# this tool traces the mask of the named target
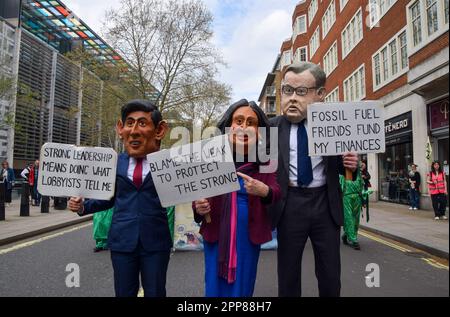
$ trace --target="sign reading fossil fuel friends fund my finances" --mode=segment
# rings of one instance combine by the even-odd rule
[[[217,137],[182,146],[175,147],[148,155],[147,159],[150,165],[150,171],[163,208],[197,200],[216,196],[239,190],[240,188],[227,135],[223,135]]]
[[[385,152],[384,106],[381,102],[373,101],[361,101],[359,102],[329,103],[317,103],[313,104],[308,107],[308,118],[307,122],[308,130],[308,147],[310,156],[332,156],[339,155],[349,152],[354,152],[359,154],[376,153],[381,153]]]
[[[42,146],[41,150],[38,179],[38,189],[39,193],[45,196],[62,197],[82,197],[91,199],[108,200],[114,196],[116,175],[117,158],[117,154],[112,148],[86,147],[79,147],[72,145],[53,143],[47,143]]]

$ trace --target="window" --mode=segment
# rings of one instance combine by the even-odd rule
[[[357,12],[352,18],[345,28],[342,33],[342,37],[343,57],[344,58],[351,52],[362,39],[363,37],[362,9],[361,11],[361,7]]]
[[[307,47],[305,46],[306,47],[301,47],[296,50],[296,51],[295,58],[294,56],[295,61],[300,62],[304,62],[308,60],[307,57]]]
[[[325,97],[325,102],[328,103],[335,102],[339,102],[339,87],[337,87]]]
[[[344,7],[345,7],[349,0],[340,0],[340,11],[342,11]]]
[[[434,33],[438,30],[437,5],[437,0],[426,0],[427,23],[428,35],[432,35]]]
[[[371,28],[378,24],[378,23],[381,19],[389,10],[396,2],[398,0],[370,0],[369,3],[370,22],[370,26]]]
[[[334,0],[330,2],[330,4],[322,18],[322,25],[323,29],[322,30],[323,32],[322,37],[325,38],[325,37],[328,33],[335,22],[336,20],[336,13],[335,4]]]
[[[337,67],[338,61],[337,45],[337,41],[335,41],[331,47],[325,55],[323,59],[324,70],[327,75],[327,76]]]
[[[282,57],[281,64],[281,68],[283,68],[283,67],[291,64],[291,52],[289,49],[288,51],[284,51]]]
[[[358,101],[364,99],[366,94],[365,89],[365,69],[364,64],[359,68],[353,74],[344,81],[344,101]]]
[[[421,18],[420,6],[420,3],[421,2],[417,1],[416,2],[410,9],[412,19],[413,37],[413,42],[414,46],[418,45],[422,40]]]
[[[408,57],[407,53],[406,30],[402,30],[399,34],[395,35],[387,44],[380,48],[380,50],[374,54],[372,59],[373,69],[374,91],[378,89],[397,78],[408,70]]]
[[[320,30],[318,26],[316,30],[314,33],[311,38],[309,43],[310,51],[310,58],[314,55],[318,48],[320,43]]]
[[[449,0],[444,0],[444,22],[445,24],[449,24]]]
[[[308,9],[308,22],[310,26],[318,10],[318,0],[312,0]]]
[[[384,48],[381,52],[382,61],[383,71],[383,80],[386,82],[389,76],[388,55],[387,52],[387,48]]]
[[[376,54],[373,60],[374,62],[374,67],[375,81],[375,85],[377,86],[381,84],[381,74],[380,57],[378,53],[377,56]]]
[[[410,38],[408,40],[412,45],[408,54],[413,54],[436,38],[448,31],[448,14],[449,0],[417,0],[415,1],[411,1],[407,8],[407,24],[410,28],[408,33]]]
[[[302,34],[307,32],[306,23],[306,15],[302,15],[302,16],[297,17],[294,30],[294,39],[297,35]]]
[[[394,40],[389,44],[389,48],[391,57],[391,74],[394,75],[398,72],[398,61],[397,48],[397,44],[396,40]]]
[[[399,37],[400,44],[401,58],[401,65],[402,69],[404,69],[408,67],[408,62],[407,43],[406,32],[403,32]]]

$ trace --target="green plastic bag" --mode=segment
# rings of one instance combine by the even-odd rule
[[[113,212],[114,208],[113,208],[100,212],[94,213],[93,218],[93,238],[96,242],[96,248],[107,248],[107,241],[110,228],[112,220]]]

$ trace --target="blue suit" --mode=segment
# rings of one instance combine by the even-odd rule
[[[162,297],[166,295],[165,290],[166,275],[172,244],[166,210],[162,207],[150,173],[146,177],[139,189],[127,176],[129,161],[129,154],[121,153],[118,158],[115,195],[110,201],[94,200],[87,200],[84,204],[84,215],[106,210],[115,207],[108,239],[114,271],[115,286],[116,296],[136,296],[139,289],[139,272],[141,272],[142,283],[145,296],[153,296]]]

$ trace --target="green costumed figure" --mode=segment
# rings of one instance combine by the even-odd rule
[[[171,206],[166,208],[168,220],[169,228],[172,239],[172,243],[174,240],[174,232],[175,214],[175,206]]]
[[[104,250],[108,250],[108,245],[107,245],[109,230],[111,225],[113,212],[114,208],[93,214],[93,237],[96,242],[96,247],[94,248],[94,252],[99,252]]]
[[[342,240],[344,244],[352,246],[356,250],[360,250],[360,246],[358,240],[358,232],[361,212],[365,199],[368,195],[368,191],[364,190],[364,181],[361,176],[360,168],[358,168],[356,180],[346,180],[344,175],[340,175],[340,183],[343,193],[344,215],[344,233],[342,237]],[[368,211],[368,207],[366,204],[367,216],[367,221],[369,220]]]

